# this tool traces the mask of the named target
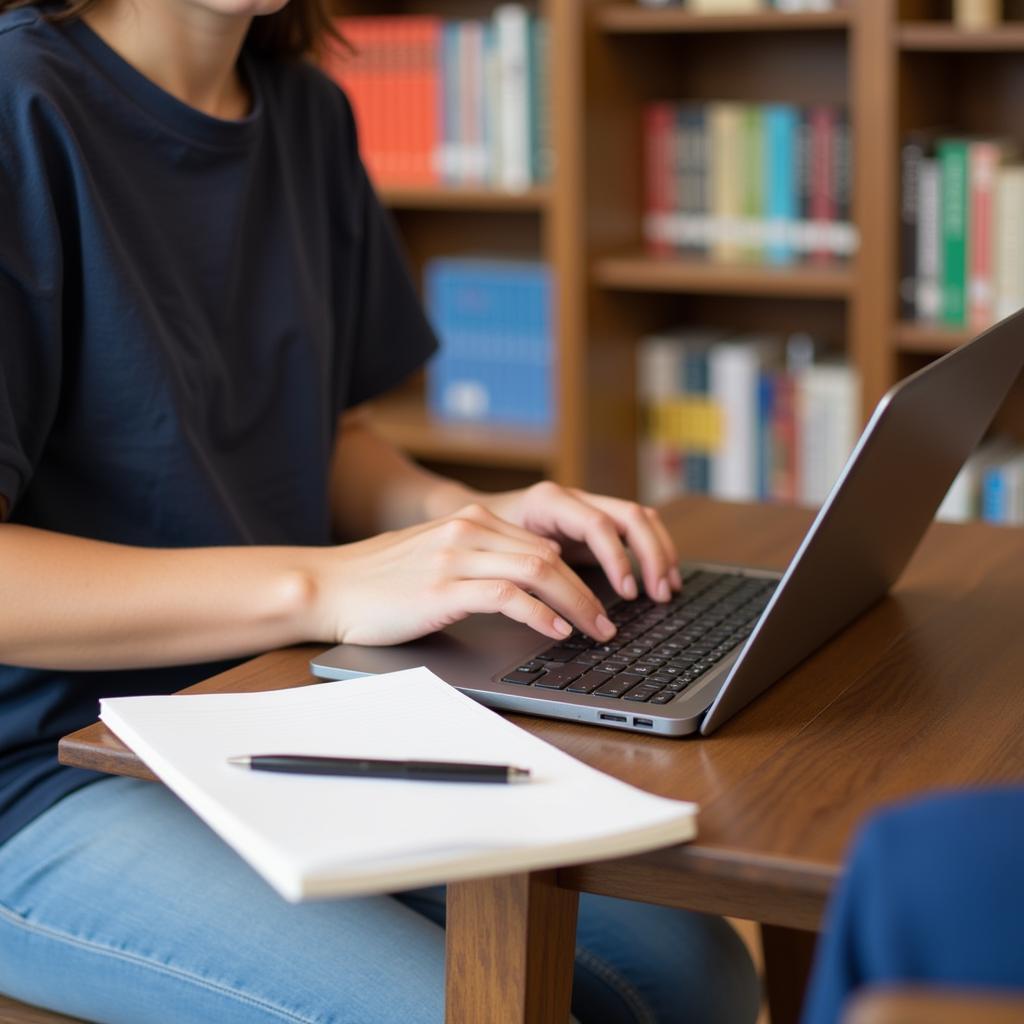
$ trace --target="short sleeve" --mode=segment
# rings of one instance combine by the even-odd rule
[[[45,172],[38,162],[24,133],[6,131],[0,142],[0,492],[6,500],[8,517],[12,514],[37,465],[56,411],[60,388],[62,263],[60,242]]]
[[[356,225],[353,257],[357,263],[352,300],[356,306],[349,343],[352,347],[351,358],[339,360],[347,369],[347,379],[339,383],[340,409],[350,408],[390,390],[422,366],[436,349],[438,342],[426,316],[412,279],[391,215],[380,202],[359,159],[351,112],[348,108],[349,138]]]

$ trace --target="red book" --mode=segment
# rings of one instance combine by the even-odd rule
[[[775,378],[774,401],[770,426],[773,442],[772,476],[770,482],[771,497],[774,501],[795,502],[798,496],[797,476],[796,401],[794,376],[787,372],[778,372]]]
[[[322,62],[323,69],[344,88],[352,104],[359,130],[361,155],[376,185],[401,184],[413,185],[436,184],[439,179],[435,155],[440,142],[439,108],[441,19],[428,16],[370,16],[339,19],[339,29],[355,50],[351,54],[336,47],[328,48]]]
[[[832,106],[816,105],[809,110],[810,144],[810,218],[813,224],[814,240],[811,250],[811,257],[814,262],[827,261],[832,254],[827,243],[827,225],[837,220],[836,180],[834,161],[836,152],[834,136],[836,131],[836,111]]]
[[[644,113],[644,127],[646,212],[645,235],[650,251],[663,254],[671,252],[672,248],[669,218],[676,208],[672,154],[675,128],[674,105],[667,102],[656,102],[648,105]]]
[[[994,248],[995,244],[994,199],[997,172],[1002,156],[1002,147],[996,141],[978,141],[968,144],[968,232],[967,273],[968,325],[977,330],[991,325],[995,319]]]

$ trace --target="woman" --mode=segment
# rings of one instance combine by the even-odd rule
[[[383,644],[419,636],[474,612],[502,613],[556,639],[575,626],[603,639],[615,632],[598,600],[559,556],[566,547],[588,548],[626,599],[638,593],[626,548],[635,555],[647,593],[662,602],[680,585],[672,543],[656,514],[629,503],[545,484],[517,492],[481,495],[415,467],[373,434],[358,408],[420,366],[434,346],[389,227],[359,162],[352,114],[341,92],[298,57],[319,42],[329,21],[314,0],[76,0],[72,9],[0,0],[0,516],[0,981],[0,991],[98,1022],[439,1021],[442,1013],[443,905],[440,891],[294,907],[283,904],[162,788],[58,767],[57,737],[94,719],[99,695],[173,691],[255,651],[302,641]],[[753,1020],[757,991],[746,954],[723,922],[584,896],[573,1007],[582,1021]]]

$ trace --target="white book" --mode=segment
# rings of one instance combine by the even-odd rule
[[[804,505],[815,507],[822,504],[836,482],[856,443],[859,418],[859,389],[857,376],[852,367],[844,363],[820,363],[808,367],[798,376],[796,389],[799,480],[798,485],[798,499]]]
[[[622,856],[690,840],[696,835],[696,806],[648,794],[591,768],[486,709],[423,668],[270,692],[127,697],[101,700],[101,719],[160,779],[288,900],[371,894]],[[532,779],[522,784],[427,782],[283,774],[250,770],[227,763],[227,757],[263,753],[498,763],[529,768]]]
[[[498,69],[499,109],[500,122],[497,127],[500,138],[501,163],[498,168],[498,185],[514,191],[524,191],[531,184],[529,86],[528,78],[529,60],[529,15],[526,7],[517,3],[504,3],[495,7],[494,18]]]
[[[1024,166],[1004,166],[997,171],[995,227],[995,256],[996,318],[1001,319],[1024,307]]]
[[[749,501],[758,498],[758,388],[761,368],[770,359],[775,362],[781,346],[776,339],[759,338],[740,338],[713,346],[709,355],[709,393],[719,409],[721,421],[721,435],[718,449],[711,458],[710,479],[712,495],[723,500]]]

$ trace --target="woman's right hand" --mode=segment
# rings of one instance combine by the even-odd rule
[[[479,505],[470,505],[451,515],[365,540],[314,553],[313,631],[317,640],[373,645],[397,644],[436,631],[473,613],[501,613],[554,639],[564,639],[574,626],[600,640],[609,640],[616,630],[595,595],[561,558],[558,544],[509,523]]]

